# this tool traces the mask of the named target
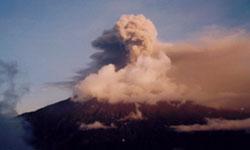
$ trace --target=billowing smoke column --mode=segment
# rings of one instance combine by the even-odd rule
[[[198,103],[218,107],[224,107],[231,106],[235,107],[250,106],[250,89],[248,85],[250,84],[250,36],[246,31],[242,30],[228,31],[215,29],[202,33],[200,36],[186,42],[184,41],[177,43],[164,43],[157,41],[157,32],[152,22],[141,15],[136,16],[132,15],[123,15],[111,30],[106,30],[102,35],[92,42],[93,46],[100,50],[100,51],[92,55],[93,62],[91,68],[87,69],[88,72],[96,72],[85,77],[74,86],[74,90],[78,101],[85,100],[91,98],[96,98],[101,101],[107,101],[112,103],[121,102],[144,102],[153,104],[161,100],[192,100]]]
[[[135,62],[139,55],[152,55],[154,51],[153,47],[156,40],[157,32],[154,26],[150,20],[145,18],[143,15],[133,16],[135,15],[123,15],[120,20],[115,24],[113,28],[109,30],[105,30],[102,35],[92,42],[92,46],[99,50],[98,52],[94,53],[91,57],[92,61],[89,67],[84,69],[77,72],[77,76],[75,76],[73,81],[52,83],[52,85],[67,87],[71,87],[70,88],[82,80],[91,73],[96,72],[104,66],[107,65],[112,64],[118,69],[125,67],[128,63]]]
[[[93,46],[101,50],[101,52],[96,53],[92,55],[92,58],[96,60],[95,62],[102,67],[104,65],[113,64],[119,68],[123,67],[129,63],[135,62],[140,55],[149,56],[153,55],[154,51],[154,45],[156,40],[157,32],[154,26],[151,21],[147,19],[142,15],[135,16],[133,15],[123,15],[120,19],[111,30],[105,30],[103,34],[91,43]]]
[[[117,70],[116,65],[111,64],[103,66],[98,72],[97,74],[92,74],[88,76],[75,87],[77,95],[81,98],[95,97],[99,100],[105,100],[112,103],[124,101],[125,102],[142,102],[146,101],[150,103],[154,103],[158,100],[161,100],[166,97],[176,97],[176,91],[181,91],[184,87],[178,86],[171,82],[171,79],[166,76],[167,71],[170,69],[171,61],[164,52],[155,49],[156,39],[157,33],[154,26],[150,20],[146,19],[143,15],[135,16],[131,15],[129,16],[123,15],[111,31],[105,31],[101,37],[94,41],[94,45],[108,45],[107,48],[113,47],[111,43],[114,41],[119,41],[123,45],[124,49],[116,49],[127,55],[122,56],[121,60],[126,60],[127,64],[121,69]],[[103,47],[104,51],[109,51],[104,47]]]
[[[15,79],[18,73],[17,65],[14,63],[6,63],[0,60],[0,133],[1,131],[0,138],[0,149],[3,150],[11,150],[30,149],[30,147],[26,144],[24,140],[28,137],[27,134],[23,128],[22,123],[25,123],[19,118],[14,117],[17,115],[17,114],[15,110],[16,105],[21,96],[28,91],[27,87],[17,87],[15,83]]]
[[[115,28],[117,31],[116,35],[117,33],[121,38],[122,42],[125,45],[126,49],[129,53],[130,62],[136,62],[137,58],[142,55],[145,56],[151,56],[154,52],[154,44],[156,40],[157,32],[154,26],[151,21],[147,19],[142,15],[135,16],[133,15],[127,16],[125,15],[121,17],[120,21],[116,23]]]

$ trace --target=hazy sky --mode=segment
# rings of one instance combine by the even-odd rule
[[[143,14],[155,24],[158,32],[158,39],[162,41],[171,42],[185,39],[189,36],[200,31],[206,27],[215,25],[227,28],[242,28],[250,31],[250,0],[142,0],[61,0],[0,0],[0,59],[9,62],[17,62],[21,73],[19,79],[22,83],[28,84],[30,88],[30,92],[24,96],[18,106],[18,111],[21,112],[33,110],[60,100],[70,97],[72,92],[56,88],[46,86],[46,83],[59,81],[70,80],[76,71],[85,67],[90,60],[89,57],[95,50],[91,45],[91,41],[100,35],[104,29],[110,29],[122,14]]]

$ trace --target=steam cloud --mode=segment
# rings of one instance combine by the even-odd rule
[[[13,150],[28,149],[31,147],[28,147],[24,140],[27,138],[26,134],[27,134],[23,128],[22,123],[23,123],[21,119],[16,117],[14,118],[17,114],[15,110],[16,105],[21,96],[27,92],[29,88],[23,87],[17,87],[15,83],[15,79],[18,73],[17,65],[14,63],[5,63],[4,61],[0,60],[0,133],[1,131],[0,138],[0,149],[3,150]]]
[[[139,109],[139,105],[137,103],[136,105],[136,111],[135,112],[131,112],[128,116],[126,116],[123,118],[118,121],[131,120],[143,120],[144,118],[142,113]]]
[[[88,124],[83,123],[80,125],[80,129],[85,130],[90,130],[101,129],[105,129],[116,128],[116,127],[112,122],[110,126],[105,125],[102,123],[98,121],[94,121],[96,122]]]
[[[132,15],[123,15],[113,28],[105,31],[100,37],[93,41],[92,45],[101,51],[92,55],[92,72],[97,68],[98,72],[90,74],[74,86],[75,93],[78,97],[76,100],[80,101],[94,97],[101,101],[107,101],[111,103],[122,102],[144,102],[153,104],[161,100],[192,100],[198,103],[218,107],[224,107],[248,105],[249,107],[250,89],[248,86],[250,83],[250,42],[250,36],[245,30],[225,31],[215,29],[204,33],[198,37],[188,41],[184,41],[176,43],[165,43],[157,41],[157,32],[152,22],[141,15],[136,16]],[[91,71],[88,68],[85,72]]]
[[[184,132],[201,131],[219,130],[249,130],[250,128],[250,118],[246,119],[240,120],[234,120],[216,119],[207,119],[207,124],[203,125],[199,124],[189,125],[184,125],[170,126],[173,128],[177,130],[175,131]]]

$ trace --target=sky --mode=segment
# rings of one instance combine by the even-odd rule
[[[17,107],[19,113],[31,111],[67,98],[72,95],[70,90],[62,89],[49,86],[47,83],[69,80],[75,75],[75,72],[86,67],[90,60],[89,56],[95,52],[95,49],[91,46],[91,42],[96,38],[102,34],[105,29],[110,29],[117,20],[124,14],[143,14],[153,22],[158,32],[158,37],[159,41],[172,42],[183,40],[196,33],[201,32],[204,28],[216,25],[229,29],[240,28],[250,31],[250,0],[150,0],[67,0],[24,0],[20,1],[16,0],[11,1],[7,0],[0,0],[0,59],[7,62],[16,62],[20,71],[18,83],[27,85],[30,89],[29,93],[23,96]]]

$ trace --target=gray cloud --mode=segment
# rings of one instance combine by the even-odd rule
[[[27,92],[28,92],[28,87],[18,86],[15,84],[15,80],[18,74],[17,64],[15,63],[7,63],[1,60],[0,61],[0,133],[1,131],[0,138],[0,149],[7,150],[12,149],[10,150],[15,150],[26,149],[30,148],[25,141],[25,139],[29,137],[29,135],[23,128],[23,124],[24,126],[25,122],[19,118],[15,117],[17,114],[16,110],[16,106],[21,97]]]
[[[102,35],[97,38],[91,43],[93,47],[99,50],[90,56],[92,60],[88,65],[90,66],[76,72],[77,75],[73,77],[73,81],[65,81],[47,84],[50,86],[55,86],[65,88],[71,88],[77,84],[78,82],[82,80],[91,73],[95,73],[104,66],[109,64],[113,64],[117,70],[121,69],[131,62],[135,61],[140,54],[147,55],[151,55],[152,51],[152,44],[156,40],[157,32],[154,26],[150,20],[145,18],[143,15],[133,16],[135,15],[123,15],[120,22],[119,20],[111,29],[103,31]]]

